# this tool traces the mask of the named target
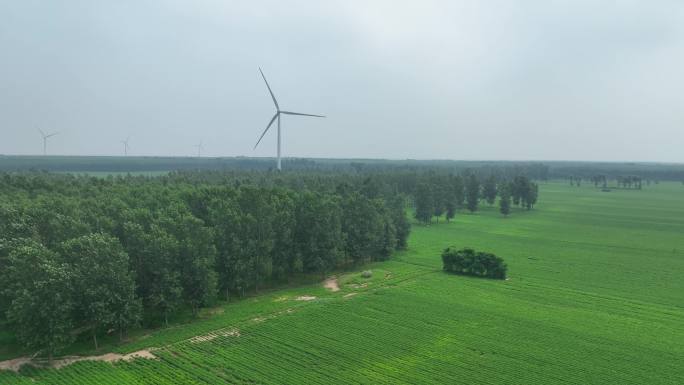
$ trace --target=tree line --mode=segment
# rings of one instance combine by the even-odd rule
[[[121,157],[99,156],[4,156],[0,153],[0,171],[8,172],[38,170],[68,172],[75,170],[82,172],[140,172],[182,170],[190,172],[197,170],[211,170],[221,172],[228,170],[239,172],[274,171],[275,159],[269,158],[227,157],[152,157],[133,156]],[[484,174],[496,173],[510,177],[517,175],[524,175],[539,180],[545,180],[549,175],[549,165],[538,162],[472,161],[437,160],[372,160],[284,158],[283,163],[284,170],[297,173],[305,172],[338,173],[365,175],[370,173],[425,172],[432,171],[458,173],[470,170]]]
[[[641,176],[633,175],[619,175],[614,177],[617,188],[630,189],[637,189],[641,190],[644,180]],[[597,189],[599,186],[604,189],[609,188],[608,184],[610,179],[606,174],[599,174],[595,175],[591,175],[588,179]],[[583,178],[579,176],[569,176],[570,185],[580,187],[583,180]],[[645,181],[649,186],[652,181],[651,179],[646,179]],[[659,180],[653,180],[653,182],[657,184]]]
[[[156,178],[141,177],[99,178],[33,174],[0,174],[0,289],[0,317],[25,347],[42,352],[50,358],[78,338],[91,338],[96,348],[100,336],[115,331],[123,339],[129,329],[138,325],[168,324],[169,318],[186,308],[194,313],[220,299],[228,300],[277,282],[285,282],[300,273],[327,275],[331,270],[389,258],[394,250],[405,248],[410,228],[405,212],[406,196],[399,194],[381,194],[343,176],[327,177],[320,183],[296,183],[297,177],[286,177],[285,181],[260,183],[260,175],[252,174],[219,182],[202,173],[188,173]]]
[[[497,178],[495,175],[479,176],[473,173],[465,173],[460,175],[439,175],[435,174],[424,178],[417,186],[414,197],[416,219],[424,223],[430,223],[434,217],[438,219],[443,216],[449,221],[454,218],[459,209],[464,208],[471,212],[476,212],[482,201],[491,206],[495,204],[497,197],[499,197],[499,211],[506,216],[510,214],[512,205],[523,207],[528,210],[532,210],[538,199],[538,185],[525,176],[519,175],[509,180]]]
[[[479,161],[429,160],[365,160],[339,159],[305,159],[289,158],[283,160],[285,170],[299,172],[317,172],[354,174],[411,172],[424,173],[432,171],[458,174],[471,171],[479,175],[487,175],[494,174],[505,179],[511,179],[518,175],[523,175],[535,180],[582,178],[588,180],[595,175],[605,175],[612,179],[626,175],[638,175],[645,181],[684,181],[684,165],[678,164],[592,162],[565,162]],[[266,171],[274,169],[274,159],[265,158],[229,157],[214,158],[208,157],[111,157],[31,156],[0,156],[0,171],[41,170],[68,172],[74,170],[85,172],[111,172],[187,170],[211,170],[220,172],[231,170],[240,172],[249,171]]]

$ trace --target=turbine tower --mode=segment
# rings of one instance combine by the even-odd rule
[[[129,144],[130,136],[129,136],[126,138],[127,139],[120,142],[124,145],[124,156],[127,156],[127,153],[129,148]]]
[[[203,149],[203,145],[201,140],[199,143],[199,144],[192,146],[197,148],[197,156],[198,158],[201,157],[201,152]]]
[[[277,168],[280,172],[282,168],[281,165],[281,114],[290,115],[308,116],[324,118],[325,116],[320,115],[308,114],[286,111],[280,110],[278,103],[260,67],[259,70],[261,75],[265,82],[276,109],[276,113],[272,118],[266,128],[261,135],[254,148],[255,149],[276,119],[277,119]]]
[[[43,139],[43,154],[45,157],[46,153],[47,143],[47,139],[54,136],[58,134],[58,132],[56,132],[46,135],[40,128],[38,129]]]

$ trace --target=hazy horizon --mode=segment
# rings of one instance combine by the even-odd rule
[[[61,133],[48,141],[48,155],[124,155],[121,141],[130,136],[130,156],[190,156],[197,153],[193,145],[204,142],[203,155],[215,157],[275,157],[276,132],[274,126],[256,150],[251,150],[275,110],[257,67],[262,67],[282,109],[329,116],[325,119],[283,116],[283,156],[294,158],[553,161],[684,162],[684,115],[680,95],[684,85],[684,3],[672,1],[629,1],[610,5],[588,1],[534,2],[429,1],[425,2],[297,2],[149,1],[138,2],[72,1],[49,3],[33,0],[0,3],[0,155],[36,155],[43,152],[39,130]]]

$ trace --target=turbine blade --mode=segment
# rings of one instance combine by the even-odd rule
[[[299,113],[287,111],[279,111],[283,114],[292,115],[306,116],[317,117],[325,118],[325,116],[319,115],[309,114]]]
[[[261,75],[265,82],[267,86],[269,92],[272,98],[277,110],[279,110],[279,106],[273,93],[260,67],[259,66],[259,70],[261,74]]]
[[[256,148],[262,139],[273,123],[276,119],[278,117],[279,113],[276,113],[271,120],[268,125],[259,138],[257,142],[254,147],[255,150]]]
[[[41,130],[43,129],[38,128],[38,130],[41,134],[44,138],[45,137],[45,133]]]
[[[56,132],[52,133],[46,136],[46,138],[50,138],[51,137],[59,134],[59,132]]]

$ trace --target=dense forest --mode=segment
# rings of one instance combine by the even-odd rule
[[[219,300],[231,300],[269,285],[286,282],[299,274],[320,274],[321,278],[333,270],[388,259],[395,250],[405,248],[410,229],[407,208],[423,222],[445,215],[450,220],[462,207],[474,212],[480,200],[493,204],[497,195],[510,200],[510,190],[518,203],[531,208],[536,199],[536,185],[524,176],[510,177],[507,170],[486,174],[474,171],[453,175],[442,170],[404,171],[370,171],[359,173],[224,171],[180,171],[157,177],[136,176],[94,177],[34,172],[0,174],[0,315],[0,322],[9,326],[23,346],[51,357],[77,338],[90,337],[97,348],[99,336],[115,332],[123,339],[131,327],[162,325],[180,309],[191,309],[193,314]],[[521,188],[534,193],[534,201],[520,194]],[[429,196],[428,213],[421,213],[425,208],[424,196]]]

